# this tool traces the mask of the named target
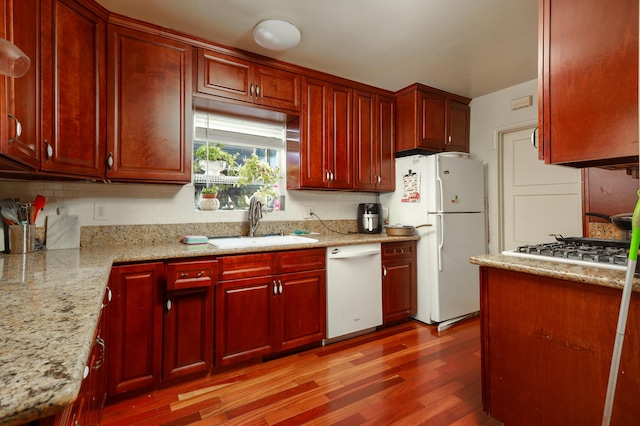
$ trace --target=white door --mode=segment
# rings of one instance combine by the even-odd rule
[[[561,234],[566,237],[582,236],[582,190],[580,170],[563,166],[547,165],[538,158],[538,152],[531,142],[532,128],[502,133],[500,138],[501,160],[501,232],[500,250],[512,250],[522,245],[553,241],[549,234]]]

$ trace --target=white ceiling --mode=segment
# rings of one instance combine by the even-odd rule
[[[108,10],[227,45],[393,91],[417,82],[473,98],[537,78],[537,28],[538,0],[133,0],[96,0]],[[252,29],[260,20],[281,18],[295,24],[300,29],[302,40],[298,46],[286,52],[269,51],[257,45],[252,38]]]

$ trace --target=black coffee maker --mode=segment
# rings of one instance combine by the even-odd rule
[[[378,234],[382,232],[382,208],[380,203],[361,203],[358,207],[358,232],[366,234]]]

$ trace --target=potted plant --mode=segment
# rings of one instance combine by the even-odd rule
[[[258,156],[254,153],[251,157],[244,159],[243,164],[238,167],[238,174],[239,178],[238,183],[239,186],[244,186],[252,184],[260,185],[260,192],[264,195],[276,196],[274,186],[280,177],[280,169],[277,167],[272,167],[267,163],[260,160]]]
[[[220,189],[218,185],[212,185],[202,189],[200,201],[198,203],[199,208],[202,210],[207,210],[209,211],[218,210],[220,206],[220,202],[217,198],[217,194]]]
[[[204,170],[205,174],[210,175],[219,175],[221,171],[227,168],[232,168],[235,162],[237,155],[233,155],[223,150],[224,145],[218,144],[204,144],[195,150],[195,155],[196,161],[194,165],[194,169],[196,172]]]

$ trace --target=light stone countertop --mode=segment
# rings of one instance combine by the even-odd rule
[[[249,249],[220,250],[208,245],[188,246],[177,242],[139,245],[116,245],[88,248],[41,251],[29,254],[0,254],[0,425],[19,424],[54,414],[72,403],[78,395],[85,365],[92,345],[111,268],[114,263],[136,262],[265,251],[272,251],[369,243],[416,240],[420,237],[389,237],[384,234],[355,234],[303,235],[308,237],[318,239],[317,243]]]
[[[521,272],[542,276],[583,283],[588,284],[617,288],[623,288],[625,280],[625,271],[614,270],[610,269],[584,266],[558,262],[554,262],[550,260],[524,258],[499,254],[489,254],[471,257],[470,262],[477,265]],[[634,278],[633,290],[640,293],[640,278]]]

